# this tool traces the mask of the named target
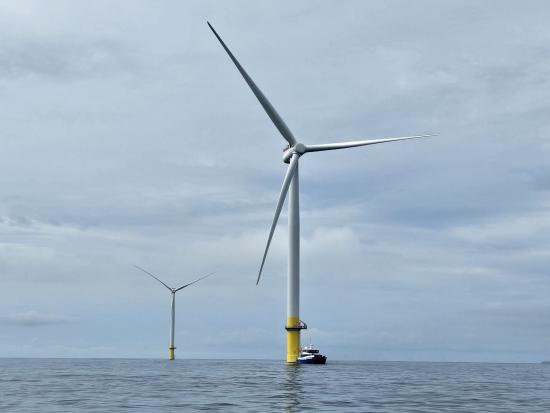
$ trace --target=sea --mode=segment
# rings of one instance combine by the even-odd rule
[[[265,360],[194,360],[182,359],[173,361],[141,359],[0,359],[0,412],[210,412],[477,412],[550,412],[550,364],[435,363],[429,362],[372,362],[328,361],[326,365],[286,365],[283,361]]]

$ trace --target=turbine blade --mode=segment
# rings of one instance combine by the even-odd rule
[[[423,138],[427,137],[436,136],[432,134],[427,134],[425,135],[420,135],[404,137],[390,138],[377,139],[354,141],[343,142],[337,143],[321,144],[311,145],[306,145],[306,149],[305,152],[313,152],[331,150],[342,149],[361,146],[384,143],[403,140]]]
[[[136,265],[133,266],[138,269],[147,274],[155,279],[163,285],[168,289],[171,291],[172,291],[172,288],[170,287],[154,275],[146,270]]]
[[[205,275],[191,282],[180,287],[174,290],[176,291],[176,292],[189,286],[195,283],[212,275],[218,272],[216,271]]]
[[[291,158],[290,163],[285,176],[276,208],[275,213],[270,230],[265,250],[263,256],[259,273],[257,279],[256,285],[258,285],[265,262],[266,258],[278,219],[280,215],[281,211],[283,205],[292,179],[294,175],[294,172],[298,163],[299,155],[295,154]]]
[[[227,53],[248,85],[276,127],[287,142],[292,146],[296,143],[296,140],[288,127],[272,105],[238,61],[215,30],[211,24],[207,22],[208,25]]]

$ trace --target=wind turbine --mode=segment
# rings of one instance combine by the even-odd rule
[[[210,273],[199,278],[189,283],[177,288],[173,288],[169,286],[154,275],[146,270],[138,266],[134,266],[134,267],[147,274],[159,282],[171,292],[171,322],[170,335],[169,358],[171,360],[175,360],[175,354],[174,336],[175,324],[175,293],[203,279],[215,274],[215,272]]]
[[[299,319],[300,230],[299,207],[299,180],[298,165],[300,157],[307,153],[356,147],[426,137],[434,135],[421,135],[401,137],[351,141],[325,144],[308,145],[298,142],[284,121],[262,92],[247,73],[209,22],[206,22],[237,68],[247,84],[287,143],[283,156],[283,161],[289,165],[283,182],[259,271],[256,284],[259,282],[276,225],[284,202],[289,192],[288,213],[289,244],[287,293],[287,322],[285,328],[287,332],[287,363],[295,363],[300,353],[300,331],[308,326]]]

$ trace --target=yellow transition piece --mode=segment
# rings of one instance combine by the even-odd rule
[[[296,363],[300,353],[300,329],[294,330],[287,330],[287,363]],[[300,321],[298,317],[287,317],[287,327],[295,327],[299,325]]]

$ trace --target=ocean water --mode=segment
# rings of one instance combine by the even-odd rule
[[[177,360],[173,362],[165,360],[68,359],[0,359],[0,412],[192,412],[197,411],[250,412],[271,411],[294,412],[532,412],[550,412],[550,365],[536,364],[431,363],[387,362],[341,362],[329,360],[326,366],[288,366],[281,361],[235,360]]]

